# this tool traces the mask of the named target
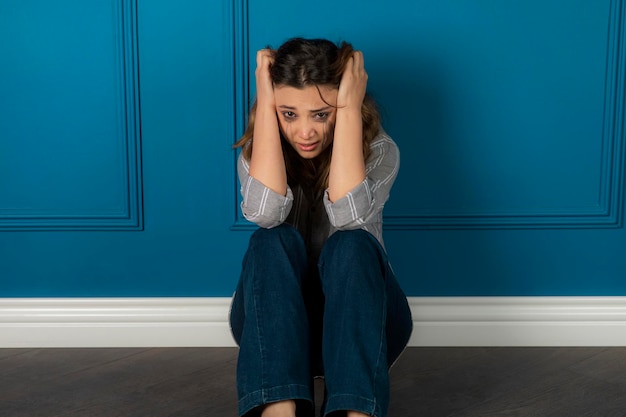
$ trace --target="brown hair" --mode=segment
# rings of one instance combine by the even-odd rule
[[[343,42],[338,46],[329,40],[320,39],[291,38],[273,52],[274,61],[270,69],[270,75],[274,85],[288,86],[298,88],[313,86],[319,88],[322,84],[338,88],[346,63],[355,51],[350,43]],[[281,140],[288,181],[291,186],[301,184],[317,193],[327,188],[332,146],[328,147],[324,152],[312,160],[301,158],[287,142],[281,131]],[[381,127],[380,116],[376,103],[367,93],[361,109],[363,126],[363,156],[366,160],[370,153],[370,144],[379,132]],[[256,100],[250,110],[247,128],[243,135],[235,144],[235,148],[242,147],[243,156],[249,161],[252,153]],[[333,135],[334,125],[327,134]]]

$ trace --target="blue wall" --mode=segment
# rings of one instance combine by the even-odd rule
[[[290,36],[317,36],[350,41],[365,54],[371,94],[380,102],[386,129],[401,147],[402,167],[386,211],[386,242],[394,268],[409,295],[626,295],[626,233],[623,227],[624,158],[626,90],[626,6],[624,0],[528,1],[519,4],[485,1],[398,1],[393,8],[381,1],[320,2],[298,5],[275,1],[187,2],[124,0],[86,2],[27,0],[0,3],[0,297],[133,296],[227,296],[232,293],[251,227],[240,217],[232,144],[244,127],[247,107],[254,96],[254,55],[259,48],[278,45]]]

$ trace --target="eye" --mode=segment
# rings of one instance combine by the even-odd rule
[[[329,112],[319,112],[314,115],[314,118],[319,121],[325,121],[329,116]]]
[[[292,120],[296,118],[296,114],[294,112],[290,111],[283,111],[282,114],[286,121],[287,120]]]

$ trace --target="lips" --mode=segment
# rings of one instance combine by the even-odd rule
[[[320,142],[316,142],[308,144],[299,143],[296,145],[300,148],[299,149],[305,152],[310,152],[316,149]]]

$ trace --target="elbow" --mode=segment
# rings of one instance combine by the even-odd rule
[[[243,215],[246,220],[253,223],[262,228],[269,229],[278,226],[284,222],[284,219],[269,216],[261,215],[257,213],[248,213],[243,210]]]
[[[354,216],[348,215],[330,215],[329,218],[331,225],[338,230],[355,230],[363,227],[363,226],[371,221],[373,210],[368,210],[359,215]]]
[[[361,219],[356,219],[356,220],[343,224],[336,224],[332,226],[335,228],[341,231],[347,231],[360,229],[365,223],[365,221]]]

